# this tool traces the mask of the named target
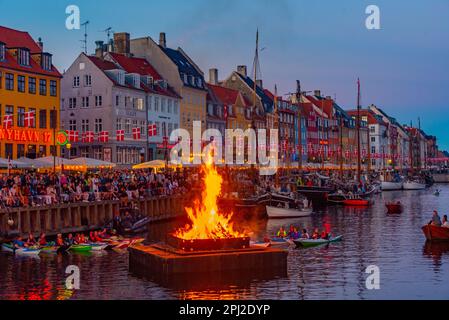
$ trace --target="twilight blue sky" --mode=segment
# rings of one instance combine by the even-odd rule
[[[73,0],[9,1],[0,0],[0,25],[27,31],[34,37],[42,37],[47,50],[54,54],[54,62],[61,71],[67,68],[81,50],[82,30],[65,30],[65,7],[73,3],[81,8],[81,20],[89,20],[89,49],[94,49],[94,40],[106,40],[106,35],[100,31],[110,26],[116,32],[127,31],[133,37],[150,36],[157,41],[160,30],[167,33],[168,47],[181,46],[199,65],[207,76],[209,67],[218,67],[220,78],[225,78],[238,64],[247,64],[251,71],[256,27],[260,30],[261,47],[266,47],[260,57],[264,86],[272,90],[277,83],[280,93],[288,93],[295,89],[295,79],[301,79],[304,90],[321,89],[324,94],[336,97],[339,104],[346,108],[353,108],[356,103],[356,78],[360,77],[362,84],[362,101],[364,105],[375,103],[403,123],[416,122],[420,116],[423,129],[439,137],[440,148],[449,149],[449,136],[446,132],[449,122],[447,115],[449,108],[449,0],[410,1],[402,0],[322,0],[318,1],[296,0],[163,0],[130,0],[124,1],[108,0]],[[365,25],[365,8],[371,4],[379,5],[381,12],[381,30],[366,30]]]

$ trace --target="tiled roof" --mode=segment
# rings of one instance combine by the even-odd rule
[[[30,66],[23,66],[18,63],[17,58],[13,56],[6,50],[5,60],[0,61],[0,67],[26,72],[52,76],[58,77],[62,77],[58,70],[53,66],[51,71],[43,69],[39,64],[34,61],[32,55],[42,53],[41,49],[28,33],[0,26],[0,42],[4,43],[7,49],[14,48],[26,48],[30,50]]]
[[[162,80],[162,77],[156,70],[147,60],[142,58],[128,57],[126,55],[114,53],[108,53],[114,60],[118,65],[128,73],[134,73],[145,76],[151,76],[154,81]],[[172,88],[168,87],[166,89],[157,85],[155,85],[151,88],[142,83],[140,84],[145,91],[168,96],[175,97],[179,98],[179,96]],[[117,68],[115,65],[114,63],[115,68]]]
[[[207,84],[208,87],[212,90],[215,95],[223,104],[228,105],[232,105],[236,103],[239,92],[236,90],[231,89],[215,85]]]

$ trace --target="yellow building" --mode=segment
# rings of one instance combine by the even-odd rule
[[[59,155],[59,149],[56,145],[54,137],[58,134],[59,129],[60,91],[60,83],[61,75],[52,64],[52,54],[43,51],[43,43],[34,41],[28,33],[0,26],[0,157],[15,159],[25,156],[31,158],[53,155],[53,149]]]

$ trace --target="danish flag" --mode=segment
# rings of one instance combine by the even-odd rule
[[[67,133],[69,142],[78,142],[79,140],[79,135],[77,131],[71,130],[67,130]]]
[[[87,131],[82,134],[82,142],[85,143],[92,143],[94,140],[94,133],[91,131]]]
[[[32,128],[36,127],[35,126],[35,111],[30,111],[25,113],[25,127]]]
[[[12,127],[13,123],[13,116],[11,115],[5,115],[3,119],[3,127],[6,129],[8,129]]]
[[[132,129],[133,135],[133,139],[136,140],[140,140],[141,138],[141,128],[139,127],[134,128]]]
[[[116,133],[116,139],[119,143],[120,142],[124,141],[125,134],[124,130],[117,130]]]
[[[99,133],[98,140],[100,142],[109,142],[109,132],[107,131],[102,131]]]
[[[151,137],[156,136],[157,134],[157,128],[156,124],[152,124],[148,125],[148,136]]]

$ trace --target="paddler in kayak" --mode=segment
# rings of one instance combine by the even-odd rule
[[[282,225],[276,235],[279,238],[283,238],[287,237],[287,233],[283,226]]]
[[[71,246],[71,245],[75,244],[75,241],[72,233],[70,233],[69,235],[68,233],[67,239],[66,237],[65,243],[67,246]]]
[[[47,246],[48,244],[48,242],[47,242],[45,233],[41,233],[39,238],[39,242],[38,242],[41,247],[43,246]]]
[[[30,232],[28,235],[28,240],[27,238],[26,245],[29,246],[35,246],[36,244],[36,239],[35,239],[33,234]]]
[[[324,229],[321,234],[321,239],[329,240],[330,236]]]
[[[310,237],[307,231],[308,230],[304,228],[302,232],[301,239],[310,239]]]
[[[312,239],[316,240],[319,239],[320,239],[321,235],[320,237],[319,229],[317,228],[316,228],[313,233],[312,235]]]
[[[17,237],[13,242],[13,246],[16,248],[22,248],[26,247],[26,245],[21,236]]]
[[[443,218],[442,223],[442,227],[449,228],[449,224],[447,215],[444,215]]]
[[[60,247],[64,246],[65,244],[63,239],[62,234],[58,234],[56,240],[56,245]]]

